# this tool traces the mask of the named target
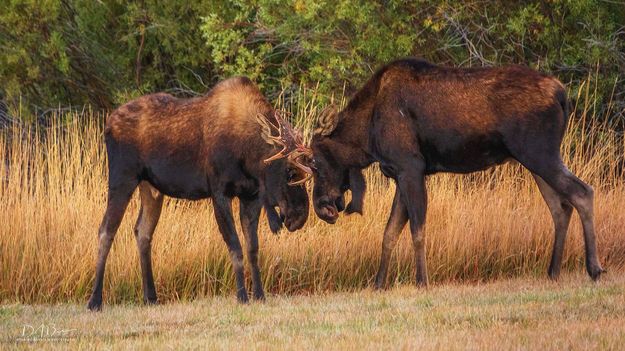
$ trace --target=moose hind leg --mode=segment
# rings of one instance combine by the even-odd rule
[[[154,282],[151,257],[151,244],[154,232],[158,222],[161,213],[163,201],[163,195],[146,182],[141,182],[139,186],[140,191],[141,203],[140,213],[135,226],[135,236],[140,257],[140,262],[142,275],[143,297],[144,303],[149,304],[153,304],[157,303],[157,296]]]
[[[408,215],[406,211],[405,207],[400,198],[400,193],[399,189],[396,189],[390,215],[385,228],[379,269],[375,281],[375,289],[381,289],[385,287],[390,258],[396,244],[398,238],[408,219]]]
[[[538,175],[574,207],[577,211],[580,217],[583,229],[585,245],[586,268],[589,275],[595,281],[599,279],[602,272],[604,272],[598,260],[594,224],[593,202],[594,194],[593,189],[570,172],[563,163],[560,161],[546,167],[542,167],[537,170],[529,168]]]
[[[548,274],[551,279],[557,280],[559,276],[566,237],[573,209],[572,205],[553,189],[541,178],[537,174],[532,174],[542,195],[549,209],[553,219],[555,236],[550,265],[548,270]]]
[[[113,240],[121,222],[128,203],[136,187],[137,183],[133,181],[128,182],[114,186],[109,186],[109,191],[106,211],[99,229],[99,247],[96,265],[96,272],[94,286],[91,296],[88,303],[88,309],[94,311],[101,311],[102,299],[103,281],[106,262]]]
[[[582,223],[585,246],[586,269],[591,278],[596,282],[604,271],[599,262],[597,253],[596,238],[594,223],[594,193],[593,189],[570,172],[566,167],[562,166],[561,171],[554,181],[554,186],[560,193],[565,195],[570,203],[574,206],[578,213]]]

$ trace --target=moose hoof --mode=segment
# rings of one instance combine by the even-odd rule
[[[373,289],[375,291],[382,291],[386,290],[385,284],[384,283],[380,283],[376,282],[375,284],[374,282]]]
[[[559,271],[549,270],[548,272],[548,276],[550,280],[555,282],[558,281],[560,273]]]
[[[265,300],[265,296],[263,291],[257,291],[253,293],[254,300],[261,302],[264,302]]]
[[[250,301],[249,300],[248,296],[246,292],[242,292],[244,293],[238,293],[237,296],[237,301],[242,304],[246,304]]]
[[[97,312],[101,311],[102,306],[102,302],[100,299],[99,301],[95,299],[90,299],[87,306],[88,310],[93,312]]]
[[[417,279],[415,283],[415,286],[420,289],[424,289],[429,287],[429,283],[427,279],[427,278],[425,279]]]
[[[151,299],[151,298],[149,299],[144,299],[144,304],[148,306],[154,306],[159,304],[158,300],[155,298]]]
[[[588,273],[592,280],[596,282],[597,281],[600,279],[601,274],[606,272],[605,270],[600,267],[602,266],[596,266],[588,268]]]

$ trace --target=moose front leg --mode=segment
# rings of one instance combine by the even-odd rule
[[[422,286],[428,286],[428,281],[426,259],[424,228],[427,206],[427,200],[424,171],[425,165],[423,161],[415,161],[410,163],[409,167],[405,167],[399,174],[397,178],[397,184],[399,188],[402,201],[406,208],[410,222],[410,228],[416,260],[416,284]]]
[[[375,289],[381,289],[385,286],[389,263],[392,252],[397,242],[398,237],[408,220],[408,215],[400,197],[400,192],[398,188],[396,190],[390,215],[384,232],[384,235],[379,269],[376,276],[375,285]]]
[[[239,302],[246,303],[248,302],[248,297],[244,283],[243,256],[242,249],[236,231],[232,215],[231,200],[220,193],[219,195],[214,195],[213,200],[215,215],[222,236],[227,245],[231,259],[235,276],[237,291],[237,298]]]
[[[258,242],[258,235],[257,231],[260,212],[262,206],[260,200],[257,199],[253,200],[241,200],[240,216],[240,220],[243,232],[246,239],[248,258],[251,268],[252,286],[254,299],[259,300],[264,300],[265,298],[260,273],[260,269],[258,263],[258,253],[259,249]]]

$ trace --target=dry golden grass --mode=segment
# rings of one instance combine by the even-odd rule
[[[239,305],[234,298],[223,296],[186,302],[174,302],[154,307],[124,304],[105,307],[102,313],[89,313],[83,304],[31,305],[16,304],[0,306],[0,348],[73,349],[133,349],[148,350],[163,349],[328,350],[381,350],[394,349],[415,350],[621,350],[625,341],[623,318],[625,314],[625,280],[623,276],[611,275],[594,285],[580,273],[564,276],[557,284],[543,279],[520,278],[481,284],[444,284],[423,290],[404,284],[384,292],[374,292],[370,289],[346,293],[321,294],[308,296],[270,296],[265,304]],[[32,339],[25,343],[22,338]]]
[[[92,285],[97,247],[97,230],[105,207],[106,193],[106,158],[102,135],[102,116],[85,114],[60,116],[66,121],[44,130],[17,126],[0,134],[0,155],[7,156],[0,168],[0,301],[30,303],[39,302],[86,301]],[[548,211],[528,173],[515,164],[469,176],[438,175],[428,178],[429,208],[426,226],[428,264],[431,282],[471,282],[526,275],[545,280],[552,242],[552,222]],[[395,187],[372,169],[367,172],[368,184],[364,216],[343,216],[336,225],[326,224],[312,215],[303,229],[295,233],[271,234],[263,217],[260,229],[261,267],[265,288],[272,294],[357,290],[370,285],[377,269],[383,232]],[[156,285],[159,298],[164,301],[233,293],[234,285],[230,261],[214,220],[210,201],[191,202],[167,200],[155,234],[153,253]],[[594,113],[592,90],[587,84],[577,97],[576,116],[582,116],[571,121],[563,147],[564,160],[576,174],[595,188],[595,217],[601,263],[614,275],[625,266],[625,189],[622,172],[624,139],[607,126],[596,121],[602,119]],[[141,300],[140,269],[132,230],[139,205],[136,197],[130,204],[109,256],[104,291],[106,304]],[[397,247],[390,271],[390,284],[413,281],[413,257],[408,235],[404,234]],[[574,216],[567,240],[563,271],[583,272],[583,242],[578,218]],[[309,131],[318,106],[300,103],[300,110],[294,112],[300,124]]]

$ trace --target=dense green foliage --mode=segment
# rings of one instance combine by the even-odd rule
[[[466,66],[520,63],[554,73],[565,82],[574,84],[590,74],[598,74],[604,103],[609,99],[615,86],[617,94],[625,94],[625,4],[614,1],[575,0],[519,1],[473,1],[423,0],[416,1],[304,0],[244,0],[222,1],[182,0],[163,1],[149,0],[130,2],[118,0],[4,0],[0,6],[0,96],[13,108],[21,104],[22,108],[33,112],[60,106],[91,106],[108,109],[134,96],[156,91],[167,91],[182,95],[202,93],[219,80],[235,74],[248,75],[258,82],[271,98],[281,91],[288,94],[302,86],[317,86],[322,93],[340,92],[345,86],[350,93],[380,65],[395,58],[412,55],[420,56],[440,64]]]

